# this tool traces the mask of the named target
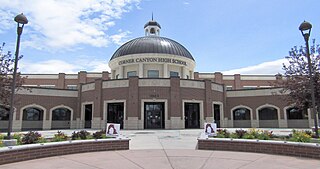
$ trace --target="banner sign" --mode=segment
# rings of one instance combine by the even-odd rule
[[[204,123],[204,131],[205,135],[212,136],[216,136],[217,134],[217,127],[216,123]]]
[[[112,123],[107,123],[106,134],[107,135],[119,136],[120,132],[120,124]]]

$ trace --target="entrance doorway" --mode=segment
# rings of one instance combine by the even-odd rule
[[[123,129],[124,110],[124,103],[120,102],[121,103],[108,103],[107,121],[107,123],[115,123],[120,124],[120,129]]]
[[[164,118],[165,120],[164,113],[164,103],[162,102],[145,102],[144,106],[145,118],[144,117],[145,125],[145,129],[164,129]]]
[[[220,105],[218,104],[214,104],[214,120],[217,125],[217,128],[220,128]]]
[[[200,128],[200,104],[198,103],[185,103],[184,107],[185,113],[185,128]]]
[[[92,114],[92,104],[87,104],[89,105],[85,105],[85,123],[84,128],[91,128]]]

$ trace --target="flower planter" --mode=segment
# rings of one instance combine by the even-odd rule
[[[293,156],[313,158],[320,159],[320,144],[316,143],[308,143],[292,142],[284,141],[262,140],[236,139],[224,138],[198,138],[198,149],[203,150],[212,150],[233,151],[250,152],[261,153]]]
[[[113,138],[115,139],[81,140],[72,140],[60,142],[41,143],[7,147],[0,148],[0,165],[3,164],[40,158],[55,156],[62,155],[80,153],[100,151],[124,150],[129,150],[129,143],[130,139],[126,138]]]

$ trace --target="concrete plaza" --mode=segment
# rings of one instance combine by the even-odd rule
[[[202,130],[123,130],[122,134],[130,138],[130,150],[97,152],[77,154],[59,156],[8,164],[0,166],[0,169],[27,168],[39,169],[62,168],[75,168],[79,169],[84,168],[88,169],[107,168],[117,169],[154,168],[164,169],[168,168],[181,169],[232,168],[279,168],[283,169],[290,168],[304,168],[308,169],[313,168],[320,168],[320,160],[304,158],[264,154],[239,152],[219,151],[213,151],[197,150],[197,137],[200,136]],[[50,135],[51,131],[45,131],[43,135]],[[282,130],[278,129],[277,132],[290,132],[287,130]]]

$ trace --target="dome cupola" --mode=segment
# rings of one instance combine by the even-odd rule
[[[109,62],[109,66],[111,69],[111,73],[112,79],[119,79],[128,78],[133,76],[137,76],[140,78],[162,78],[179,77],[185,79],[194,79],[193,74],[195,66],[195,61],[191,54],[184,46],[177,42],[168,38],[160,36],[160,31],[161,27],[159,23],[153,20],[153,15],[152,19],[144,25],[145,36],[136,38],[129,41],[124,44],[118,48],[112,56]]]
[[[145,32],[145,36],[156,35],[156,36],[160,36],[160,31],[161,27],[159,23],[154,20],[153,19],[153,15],[152,13],[152,17],[151,21],[147,22],[144,26]]]

